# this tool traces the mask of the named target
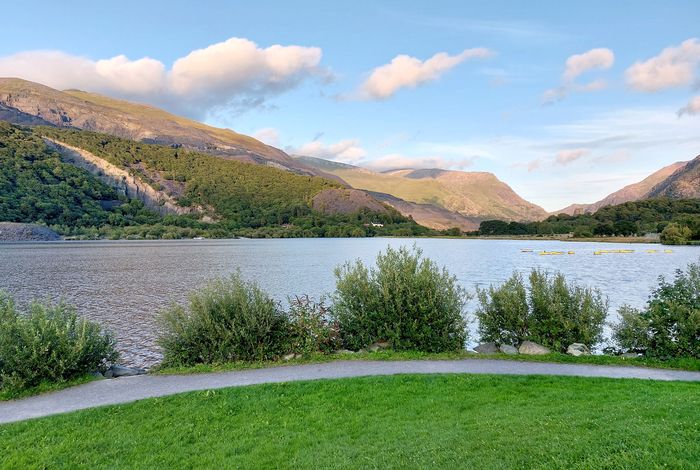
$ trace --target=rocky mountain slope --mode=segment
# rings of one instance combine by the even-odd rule
[[[151,143],[179,146],[233,159],[272,166],[302,174],[318,174],[319,172],[291,158],[283,151],[265,144],[251,137],[226,129],[215,128],[183,117],[177,116],[151,106],[123,101],[92,93],[75,90],[59,91],[43,85],[15,78],[0,78],[0,119],[23,125],[49,124],[60,127],[71,127],[110,134],[118,137]]]
[[[607,196],[601,200],[591,204],[573,204],[563,209],[554,212],[554,214],[564,213],[569,215],[573,215],[587,213],[594,213],[602,207],[621,204],[627,202],[640,200],[646,198],[649,192],[657,185],[664,181],[678,170],[685,166],[688,162],[676,162],[661,169],[653,173],[641,181],[627,186]]]
[[[650,198],[655,197],[668,197],[674,199],[700,198],[700,156],[697,157],[679,168],[667,178],[655,186],[647,193],[646,197]]]
[[[395,170],[381,173],[350,165],[309,157],[295,157],[304,163],[339,177],[354,188],[371,191],[374,196],[396,208],[406,215],[411,215],[418,222],[434,228],[444,228],[458,226],[466,230],[472,230],[478,227],[479,222],[486,219],[521,220],[541,220],[548,214],[541,208],[521,198],[506,184],[490,173],[453,171],[437,169],[425,169],[417,170],[409,169]]]

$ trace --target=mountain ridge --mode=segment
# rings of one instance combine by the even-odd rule
[[[229,129],[216,128],[184,117],[178,116],[150,105],[136,103],[78,90],[61,91],[36,83],[16,78],[0,78],[0,111],[4,111],[7,121],[22,125],[35,125],[25,122],[28,116],[33,116],[51,125],[59,127],[70,127],[113,135],[122,138],[156,144],[179,146],[226,158],[273,166],[300,174],[326,176],[313,169],[296,161],[280,149],[267,145],[252,137],[237,133]]]
[[[552,214],[562,214],[574,215],[582,213],[594,213],[602,207],[621,204],[625,202],[635,201],[647,198],[653,188],[660,184],[679,170],[685,167],[689,162],[679,161],[661,168],[640,181],[635,183],[630,184],[610,194],[604,198],[594,203],[588,204],[572,204],[560,210],[552,212]]]

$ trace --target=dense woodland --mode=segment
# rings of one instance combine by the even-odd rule
[[[674,200],[666,198],[658,198],[625,203],[619,205],[603,207],[593,214],[584,214],[573,216],[563,214],[552,216],[543,221],[526,223],[489,220],[481,223],[478,234],[487,236],[494,235],[552,235],[572,233],[576,237],[626,236],[670,232],[677,229],[683,233],[683,240],[673,240],[682,243],[700,239],[700,199],[688,199]]]
[[[312,197],[321,189],[340,186],[336,182],[316,177],[296,175],[279,169],[224,159],[182,149],[141,143],[92,132],[44,127],[31,130],[0,122],[0,221],[44,223],[64,235],[81,237],[136,238],[176,238],[197,236],[218,237],[242,236],[257,237],[326,237],[392,235],[426,235],[435,233],[392,210],[384,214],[362,211],[352,214],[327,215],[313,211],[310,205]],[[47,148],[40,136],[47,136],[87,150],[130,172],[157,189],[173,189],[181,207],[195,205],[210,208],[216,219],[216,223],[203,223],[194,216],[161,216],[145,208],[141,202],[128,199],[86,172],[62,161],[58,153]],[[384,227],[373,227],[370,222],[380,222]]]

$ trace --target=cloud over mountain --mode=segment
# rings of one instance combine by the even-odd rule
[[[295,87],[305,80],[314,77],[324,78],[329,73],[320,66],[322,51],[316,47],[274,45],[264,48],[245,38],[232,38],[195,51],[175,60],[170,70],[161,61],[148,57],[132,60],[122,54],[108,59],[95,60],[51,50],[26,51],[0,58],[0,76],[13,76],[41,83],[59,89],[75,88],[164,105],[193,116],[201,116],[214,107],[225,106],[251,107],[262,103],[272,97]]]

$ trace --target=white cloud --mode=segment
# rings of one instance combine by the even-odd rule
[[[555,159],[556,164],[561,165],[567,165],[581,158],[590,152],[586,149],[569,149],[567,150],[563,150],[558,152]]]
[[[542,97],[543,103],[548,104],[564,99],[570,92],[589,92],[602,90],[607,87],[607,83],[603,80],[595,80],[586,84],[579,84],[575,82],[578,77],[587,72],[593,70],[602,70],[609,69],[614,63],[614,52],[607,48],[595,48],[581,54],[576,54],[567,58],[564,71],[562,75],[562,84],[558,87],[546,90]]]
[[[325,144],[317,140],[306,143],[299,147],[289,147],[286,149],[288,153],[305,156],[330,159],[346,163],[357,163],[367,156],[367,152],[362,148],[357,140],[351,139],[347,139],[331,144]]]
[[[696,38],[691,38],[674,47],[665,48],[659,55],[642,62],[637,62],[627,69],[625,73],[626,80],[629,86],[638,91],[647,92],[654,92],[669,88],[691,85],[694,79],[697,67],[700,62],[700,41]]]
[[[564,82],[570,82],[587,71],[595,69],[609,69],[614,63],[614,54],[609,48],[595,48],[583,53],[570,56],[566,61],[566,66],[563,75]]]
[[[680,117],[685,114],[692,115],[700,114],[700,96],[695,96],[683,107],[678,110],[677,115]]]
[[[292,88],[310,77],[324,78],[327,73],[320,65],[322,50],[315,47],[273,45],[263,49],[248,39],[233,38],[192,52],[174,62],[169,71],[162,62],[148,57],[132,60],[122,54],[109,59],[96,60],[75,56],[59,51],[27,51],[0,58],[0,76],[18,77],[37,82],[59,89],[75,88],[132,99],[142,100],[176,109],[199,117],[213,108],[232,106],[249,107],[262,104],[269,98]]]
[[[483,48],[467,49],[457,55],[452,56],[444,52],[440,52],[425,61],[406,55],[397,55],[390,63],[375,68],[361,86],[358,95],[358,99],[369,100],[384,100],[391,97],[402,88],[414,88],[422,84],[439,79],[443,74],[466,60],[474,58],[485,58],[493,55],[493,51]]]
[[[408,156],[395,153],[382,156],[364,163],[363,166],[376,171],[382,171],[396,169],[426,169],[430,168],[451,169],[465,169],[473,164],[473,158],[464,158],[456,160],[444,158],[439,156],[417,157]]]
[[[253,133],[252,136],[266,144],[271,146],[278,147],[280,140],[280,135],[278,130],[274,128],[262,128]]]

